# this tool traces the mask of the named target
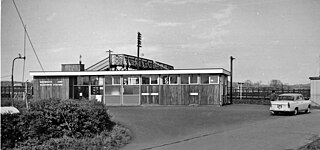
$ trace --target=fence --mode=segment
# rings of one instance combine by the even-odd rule
[[[242,90],[241,90],[238,88],[233,88],[232,94],[233,99],[258,99],[269,100],[271,94],[274,89],[270,87],[261,87],[257,88],[253,87],[245,87],[247,88],[242,88]],[[305,98],[310,98],[310,89],[276,89],[275,91],[279,96],[279,94],[288,93],[298,93],[302,94]]]
[[[1,98],[4,99],[9,99],[11,97],[12,91],[12,87],[10,86],[1,86]],[[25,91],[25,86],[14,86],[14,98],[17,99],[21,99],[23,98],[23,94]],[[26,87],[28,88],[28,95],[32,95],[32,87],[30,86]]]

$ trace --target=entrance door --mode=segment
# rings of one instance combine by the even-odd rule
[[[140,105],[140,87],[139,82],[140,84],[139,76],[123,76],[123,89],[122,104],[125,105]]]
[[[121,85],[113,85],[109,86],[105,86],[105,104],[108,105],[120,105],[122,104],[121,95]]]
[[[89,86],[75,86],[74,89],[74,99],[84,99],[82,98],[86,99],[89,99]]]
[[[105,91],[104,96],[105,94],[105,104],[108,105],[122,105],[122,88],[120,80],[121,77],[119,76],[105,76]]]

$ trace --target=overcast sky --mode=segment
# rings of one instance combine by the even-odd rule
[[[173,65],[176,69],[191,68],[224,68],[230,71],[230,56],[235,57],[234,64],[234,81],[239,82],[250,80],[254,82],[261,81],[266,84],[273,79],[278,79],[287,84],[309,83],[309,76],[318,76],[320,71],[320,1],[316,0],[15,0],[42,65],[45,71],[60,71],[62,63],[78,63],[80,53],[83,61],[87,68],[107,56],[106,50],[110,49],[117,53],[136,55],[136,44],[137,32],[141,32],[143,38],[141,51],[145,57]],[[12,0],[1,0],[1,80],[10,80],[12,61],[19,53],[23,54],[23,39],[24,31],[14,6]],[[29,43],[27,43],[27,54],[25,79],[32,80],[28,71],[42,71],[40,66]],[[22,60],[17,60],[15,67],[15,80],[22,81]]]

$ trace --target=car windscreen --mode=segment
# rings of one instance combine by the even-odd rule
[[[278,99],[280,101],[293,101],[294,100],[294,96],[279,96]]]

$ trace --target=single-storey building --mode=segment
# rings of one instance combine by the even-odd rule
[[[111,54],[112,61],[107,58],[84,70],[84,64],[62,64],[62,71],[33,71],[29,73],[33,77],[34,97],[40,99],[56,98],[63,99],[81,99],[83,98],[91,100],[95,99],[109,106],[114,105],[143,105],[147,104],[158,105],[187,105],[191,104],[208,105],[221,105],[228,104],[227,94],[228,78],[230,72],[222,68],[196,69],[175,69],[170,65],[142,58],[138,62],[136,57],[123,54]]]
[[[311,82],[310,93],[310,99],[313,103],[313,105],[315,105],[320,106],[320,76],[316,77],[311,77],[309,78]]]

